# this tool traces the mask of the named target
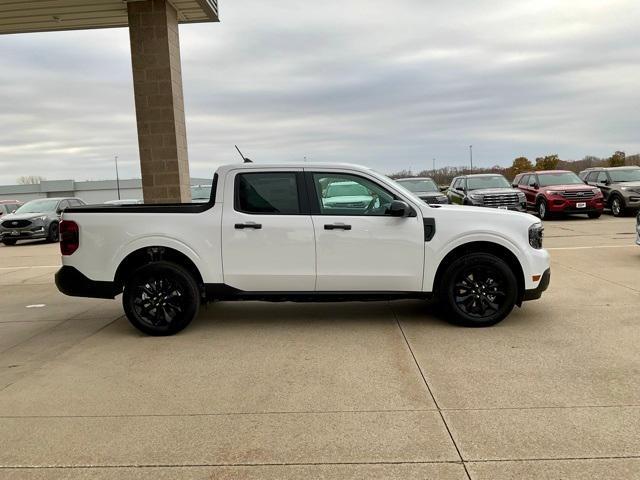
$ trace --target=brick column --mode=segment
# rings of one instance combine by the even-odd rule
[[[191,201],[181,69],[177,11],[167,0],[147,0],[127,3],[130,34],[137,124],[144,200],[148,203],[187,202]]]

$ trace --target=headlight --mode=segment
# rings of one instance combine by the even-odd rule
[[[602,193],[600,189],[599,188],[595,188],[591,191],[593,191],[593,193],[597,195]]]
[[[537,223],[529,227],[529,242],[531,246],[536,249],[541,249],[543,244],[543,234],[544,228],[542,223]]]
[[[625,186],[621,186],[620,189],[626,191],[626,190],[630,190],[630,187]]]
[[[482,195],[476,194],[470,194],[469,197],[470,199],[475,200],[482,200]]]
[[[544,192],[545,194],[550,196],[557,195],[560,193],[557,191],[552,190],[548,190]]]

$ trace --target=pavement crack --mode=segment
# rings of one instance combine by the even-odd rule
[[[440,407],[434,395],[431,387],[418,361],[410,344],[399,319],[390,302],[386,302],[395,319],[401,334],[425,385],[437,409],[439,415],[442,421],[456,451],[468,479],[471,480],[471,476],[466,466],[460,450]]]

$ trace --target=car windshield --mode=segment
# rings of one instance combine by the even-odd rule
[[[473,190],[495,188],[511,188],[510,183],[501,175],[493,175],[491,176],[467,177],[467,190]]]
[[[410,191],[415,192],[439,192],[439,189],[435,182],[431,179],[402,179],[396,181]]]
[[[15,214],[35,213],[54,212],[58,204],[58,200],[35,200],[27,203],[22,206],[16,210]]]
[[[354,182],[342,182],[338,183],[333,183],[328,186],[326,193],[325,198],[337,197],[354,196],[370,196],[369,191],[362,185],[358,183]]]
[[[609,172],[612,182],[616,183],[621,182],[629,182],[640,181],[640,168],[636,169],[632,169],[610,170]]]
[[[550,173],[538,174],[539,183],[541,187],[560,185],[585,184],[575,173],[571,172],[554,172]]]

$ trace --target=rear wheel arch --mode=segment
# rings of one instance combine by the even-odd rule
[[[516,256],[511,250],[497,243],[486,241],[475,241],[458,246],[446,255],[440,263],[436,272],[433,285],[434,295],[438,295],[445,273],[450,265],[455,261],[465,255],[472,253],[485,253],[494,255],[506,262],[513,271],[517,281],[518,296],[516,304],[520,306],[524,297],[525,288],[523,268]]]
[[[115,275],[114,282],[120,292],[121,291],[127,278],[137,269],[145,265],[156,262],[169,262],[179,265],[185,269],[191,274],[198,285],[202,296],[204,296],[204,281],[199,269],[190,258],[183,253],[170,247],[158,246],[149,246],[134,251],[127,255],[118,266]]]

